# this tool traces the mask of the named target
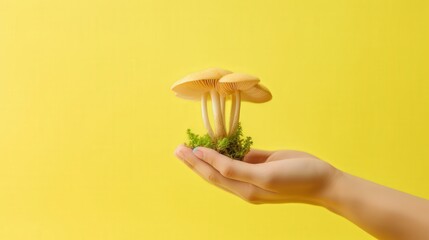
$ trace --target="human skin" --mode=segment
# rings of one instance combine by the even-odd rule
[[[175,151],[176,156],[200,176],[209,182],[253,204],[272,203],[306,203],[323,207],[349,220],[370,234],[379,239],[411,239],[415,240],[429,239],[429,201],[409,194],[405,193],[365,180],[342,171],[310,154],[304,152],[289,150],[274,151],[252,150],[240,161],[233,160],[211,149],[200,147],[193,150],[180,144]]]

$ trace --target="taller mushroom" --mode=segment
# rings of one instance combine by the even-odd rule
[[[221,108],[221,99],[216,87],[219,79],[226,75],[231,73],[230,71],[218,68],[211,68],[203,71],[192,73],[186,76],[182,79],[173,84],[171,88],[176,94],[179,97],[187,99],[201,99],[202,115],[205,126],[211,138],[220,139],[226,136],[226,132],[224,124],[224,115]],[[209,96],[211,98],[215,124],[215,131],[211,128],[207,111],[207,100]]]

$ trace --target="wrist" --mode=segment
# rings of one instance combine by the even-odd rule
[[[333,173],[326,183],[323,189],[318,197],[318,202],[320,206],[324,207],[329,210],[334,212],[338,212],[338,209],[341,204],[342,200],[342,195],[347,189],[347,179],[349,176],[348,174],[336,168]]]
[[[346,179],[348,174],[339,170],[335,168],[332,168],[331,172],[328,177],[321,181],[318,187],[309,191],[302,195],[297,199],[296,198],[297,202],[305,203],[320,206],[328,209],[328,210],[336,212],[335,208],[338,207],[340,201],[342,197],[341,196],[344,191]]]

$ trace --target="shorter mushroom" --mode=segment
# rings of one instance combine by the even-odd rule
[[[223,95],[232,95],[231,111],[230,118],[229,127],[229,131],[228,135],[234,133],[237,128],[239,120],[241,103],[241,93],[247,91],[260,82],[258,78],[253,76],[241,73],[233,73],[226,75],[219,80],[217,87],[219,92]]]

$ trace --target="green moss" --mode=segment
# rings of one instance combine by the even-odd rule
[[[230,136],[217,140],[212,138],[207,134],[202,136],[195,134],[189,129],[187,131],[189,141],[185,145],[191,148],[194,148],[200,146],[209,148],[213,149],[222,154],[236,160],[242,160],[247,153],[249,152],[250,148],[253,143],[251,137],[243,137],[242,128],[240,122],[237,129],[231,136]]]

